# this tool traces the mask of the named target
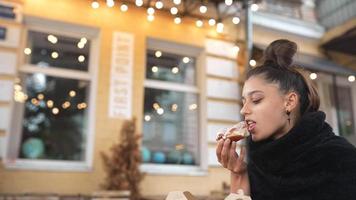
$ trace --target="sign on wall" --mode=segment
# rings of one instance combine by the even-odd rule
[[[131,118],[132,114],[132,79],[133,57],[134,36],[132,34],[120,32],[114,32],[113,36],[112,47],[112,56],[110,78],[109,110],[109,118]]]

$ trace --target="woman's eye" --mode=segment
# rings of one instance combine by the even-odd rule
[[[255,104],[257,104],[263,99],[258,99],[256,100],[251,101]]]

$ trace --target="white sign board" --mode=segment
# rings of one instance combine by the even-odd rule
[[[132,114],[132,77],[133,59],[134,37],[132,34],[120,32],[114,32],[113,36],[112,47],[112,56],[110,78],[109,110],[109,118],[131,118]]]
[[[0,101],[11,101],[13,94],[13,82],[8,80],[0,80]]]
[[[17,58],[16,53],[8,52],[0,52],[0,74],[6,74],[15,75],[16,71],[16,64]]]

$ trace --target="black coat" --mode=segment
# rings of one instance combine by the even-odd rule
[[[332,132],[332,128],[325,122],[325,114],[322,112],[312,112],[304,115],[302,118],[290,132],[276,140],[269,139],[259,142],[254,142],[248,137],[248,171],[250,182],[251,194],[252,200],[317,200],[322,199],[345,200],[356,200],[356,150],[354,146],[341,137],[337,136]]]

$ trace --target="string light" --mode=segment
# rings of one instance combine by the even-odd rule
[[[42,94],[38,94],[37,97],[39,100],[43,100],[44,99],[44,95]]]
[[[80,62],[84,62],[85,60],[85,56],[81,55],[79,56],[78,57],[78,61]]]
[[[30,55],[32,52],[33,51],[29,48],[25,48],[24,51],[24,52],[26,55]]]
[[[163,4],[162,1],[158,1],[155,3],[155,7],[158,9],[162,9],[163,8]]]
[[[84,103],[77,104],[77,108],[80,109],[85,109],[87,106],[87,104],[83,102]]]
[[[234,46],[232,49],[234,55],[237,55],[239,51],[240,50],[238,46]]]
[[[48,35],[47,38],[47,40],[53,44],[56,44],[58,40],[57,37],[56,37],[53,35]]]
[[[170,10],[170,11],[172,15],[176,15],[178,13],[178,9],[176,7],[172,7]]]
[[[152,22],[154,19],[154,15],[148,15],[147,18],[148,21]]]
[[[93,9],[96,9],[100,7],[100,4],[95,0],[94,0],[91,5]]]
[[[82,42],[78,42],[77,46],[79,49],[83,49],[85,45],[86,44]]]
[[[87,38],[83,37],[80,39],[80,41],[81,43],[86,44],[87,42]]]
[[[55,115],[57,115],[59,113],[59,109],[55,107],[55,108],[52,109],[52,113]]]
[[[65,109],[69,108],[70,106],[71,105],[69,101],[67,101],[62,104],[62,108]]]
[[[189,63],[190,59],[189,57],[184,57],[182,61],[184,62],[182,63],[187,63],[185,64]]]
[[[189,106],[189,110],[193,110],[197,109],[197,104],[192,104]]]
[[[122,4],[120,7],[120,9],[122,12],[126,12],[128,10],[128,6],[126,4]]]
[[[224,29],[224,24],[220,22],[218,24],[217,22],[216,30],[218,33],[222,33]]]
[[[317,74],[315,73],[311,73],[309,77],[310,77],[311,80],[313,80],[317,79]]]
[[[350,75],[349,77],[348,75],[348,81],[350,82],[354,82],[355,80],[355,76],[354,75]]]
[[[106,2],[108,7],[110,7],[110,8],[114,6],[115,2],[114,4],[114,0],[107,0]]]
[[[251,59],[249,62],[250,65],[254,67],[255,65],[256,67],[256,63],[257,64],[255,60]]]
[[[158,103],[154,103],[153,106],[154,109],[156,110],[160,108],[160,105]]]
[[[47,106],[48,108],[52,108],[54,104],[55,103],[51,100],[48,100],[47,102]]]
[[[171,107],[171,110],[174,112],[176,112],[178,108],[178,105],[177,104],[173,104]]]
[[[180,24],[181,22],[181,18],[179,17],[175,17],[174,20],[175,25],[176,24]]]
[[[240,23],[240,18],[238,17],[233,17],[232,20],[232,22],[236,25]]]
[[[203,26],[203,21],[199,20],[196,21],[196,26],[200,28],[201,27]]]
[[[151,116],[149,115],[145,115],[144,119],[146,120],[144,121],[150,121],[151,120]]]
[[[214,26],[216,23],[215,19],[209,19],[208,23],[210,26]]]
[[[163,108],[159,108],[156,110],[157,114],[161,115],[164,114],[164,109]]]
[[[51,57],[54,59],[57,59],[59,56],[58,52],[55,51],[51,53]]]
[[[136,0],[135,2],[136,6],[141,7],[143,4],[143,0]]]
[[[156,51],[155,54],[156,57],[158,58],[162,56],[162,52],[160,51]]]
[[[255,12],[256,11],[260,8],[259,7],[257,4],[252,4],[251,6],[251,10]]]
[[[153,66],[151,69],[151,71],[155,73],[158,72],[158,67],[157,66]]]
[[[172,71],[173,74],[177,74],[179,72],[179,68],[177,67],[173,67],[171,71]]]
[[[228,6],[232,5],[233,1],[234,0],[225,0],[225,4]]]
[[[76,92],[73,90],[72,89],[69,93],[70,98],[71,97],[75,97],[76,96]]]
[[[155,12],[154,8],[151,7],[147,9],[147,13],[150,15],[153,15]]]
[[[173,3],[177,5],[179,5],[181,2],[181,0],[173,0]]]
[[[205,5],[201,5],[203,6],[200,6],[199,11],[204,14],[205,13],[207,12],[207,7]]]

